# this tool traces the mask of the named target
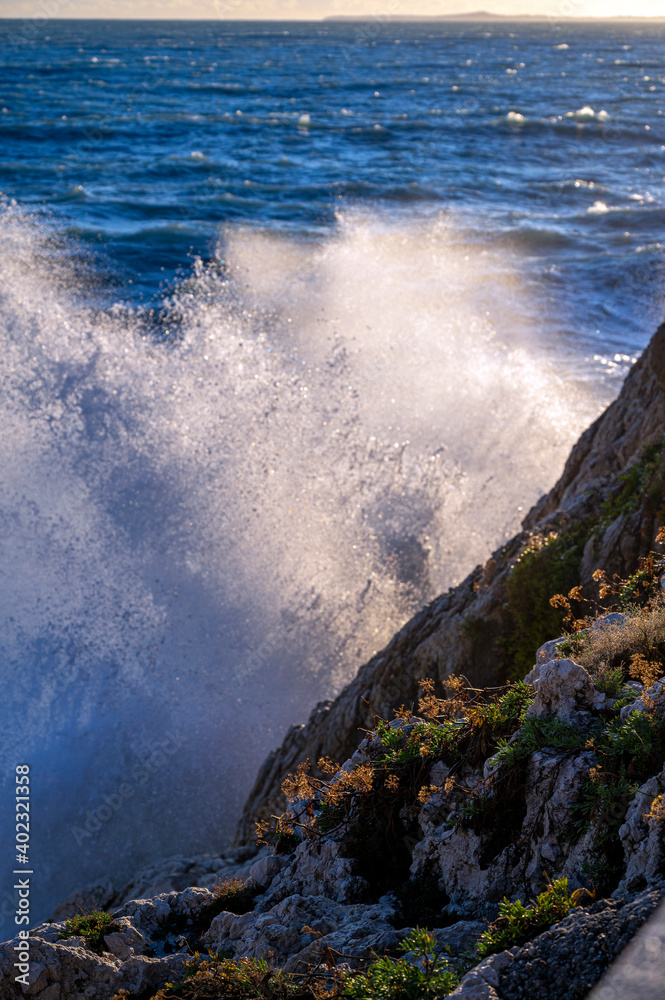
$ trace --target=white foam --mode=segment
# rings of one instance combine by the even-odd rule
[[[586,105],[576,111],[566,112],[565,117],[573,119],[580,122],[595,121],[593,120],[603,121],[607,121],[610,117],[607,111],[603,109],[597,112],[590,105]]]
[[[612,212],[617,212],[621,211],[620,207],[608,205],[603,200],[598,200],[586,210],[588,214],[606,214]]]

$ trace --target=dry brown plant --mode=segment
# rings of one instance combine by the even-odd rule
[[[665,797],[662,793],[652,801],[649,811],[642,816],[648,823],[649,821],[660,822],[665,821]]]

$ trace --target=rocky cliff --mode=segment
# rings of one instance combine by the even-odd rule
[[[362,730],[371,727],[372,713],[385,717],[401,704],[413,704],[421,677],[432,675],[440,682],[454,674],[463,674],[475,684],[492,684],[527,672],[531,654],[557,625],[556,615],[549,614],[546,601],[553,592],[579,584],[588,589],[594,569],[629,576],[652,545],[661,501],[659,456],[637,469],[639,460],[661,443],[665,429],[665,323],[630,372],[619,396],[583,435],[573,449],[560,479],[526,516],[522,532],[493,554],[485,565],[477,568],[457,587],[440,596],[408,622],[386,648],[372,658],[335,700],[318,704],[306,724],[292,727],[280,748],[270,754],[260,770],[239,824],[237,843],[253,842],[255,821],[279,812],[285,807],[280,784],[301,760],[317,761],[324,754],[343,760],[350,756],[362,738]],[[633,467],[635,483],[621,478]],[[536,549],[555,534],[556,544]]]

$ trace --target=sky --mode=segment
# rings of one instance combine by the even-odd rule
[[[101,3],[97,0],[0,0],[0,17],[42,18],[47,17],[105,17],[186,18],[287,19],[316,18],[338,14],[365,14],[383,19],[407,14],[437,15],[475,11],[479,9],[506,14],[543,14],[551,17],[574,16],[665,16],[665,0],[419,0],[415,3],[410,0],[195,0],[105,0]]]

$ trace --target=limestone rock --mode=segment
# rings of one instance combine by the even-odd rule
[[[519,949],[515,948],[488,957],[468,973],[462,980],[460,984],[450,995],[451,1000],[493,1000],[502,1000],[497,991],[501,972],[510,966]]]
[[[612,612],[597,618],[594,622],[592,627],[594,631],[598,631],[620,629],[628,620],[628,616],[622,613],[616,612]]]
[[[493,907],[502,897],[534,896],[544,888],[543,871],[566,870],[566,860],[572,847],[565,833],[570,817],[570,803],[575,801],[596,760],[593,754],[585,751],[574,756],[543,751],[532,754],[525,783],[522,816],[497,816],[496,827],[482,835],[452,820],[455,811],[454,792],[446,799],[445,791],[437,792],[421,810],[419,822],[425,836],[414,848],[411,870],[414,877],[436,870],[440,886],[450,898],[450,914],[493,916]],[[435,826],[437,814],[441,825]]]
[[[563,658],[557,654],[559,644],[565,640],[563,636],[556,639],[547,641],[539,647],[536,653],[536,666],[542,665],[551,661]]]
[[[619,831],[626,864],[625,875],[617,890],[617,895],[630,891],[634,891],[662,880],[665,857],[665,810],[662,818],[647,818],[654,800],[665,792],[665,769],[657,776],[651,778],[641,786],[628,807],[625,820]]]
[[[136,927],[132,925],[128,918],[120,918],[114,921],[118,929],[104,937],[104,941],[109,952],[124,961],[135,954],[142,954],[147,946],[146,938]]]
[[[132,880],[119,888],[115,888],[110,880],[101,880],[89,886],[78,889],[59,904],[52,913],[51,920],[57,921],[96,909],[109,911],[131,900],[142,898],[148,899],[164,893],[181,891],[189,887],[200,887],[211,889],[223,879],[238,877],[244,878],[255,861],[267,855],[267,849],[248,846],[228,850],[219,855],[177,856],[156,860],[138,872]]]
[[[601,707],[606,700],[606,696],[597,691],[589,674],[584,668],[570,659],[560,659],[538,664],[525,678],[525,683],[532,685],[536,692],[536,699],[527,714],[532,717],[540,717],[551,715],[568,722],[577,720],[581,711]]]
[[[27,996],[48,1000],[71,998],[78,1000],[106,1000],[119,990],[124,989],[134,995],[158,989],[183,969],[186,956],[172,955],[155,958],[129,953],[124,958],[106,951],[99,956],[78,939],[56,942],[45,941],[40,935],[40,928],[36,928],[29,939],[31,961],[30,966],[30,985],[25,989],[14,980],[12,941],[0,946],[0,999],[15,1000]]]
[[[247,873],[247,880],[251,882],[263,890],[267,889],[274,878],[286,863],[285,859],[278,856],[265,856],[254,863]]]

